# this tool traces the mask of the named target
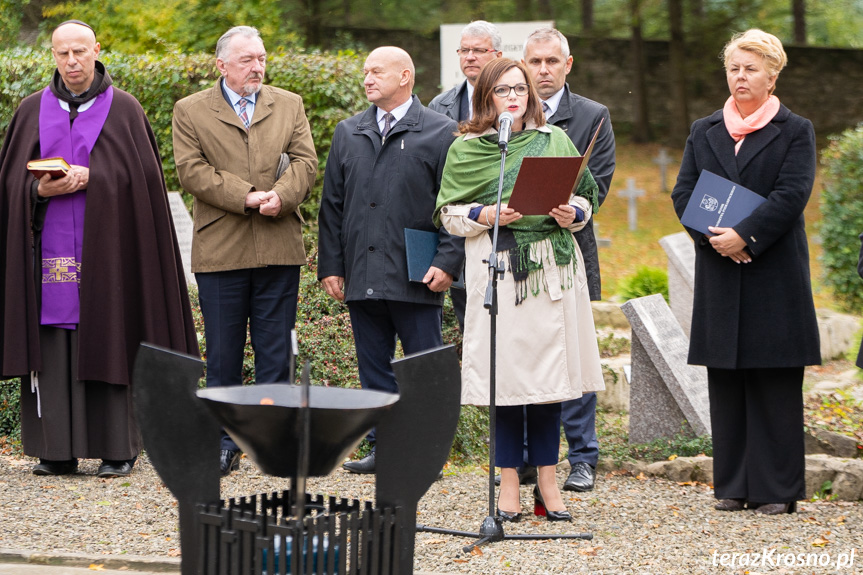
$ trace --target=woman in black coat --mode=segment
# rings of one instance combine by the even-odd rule
[[[723,109],[693,123],[672,198],[678,216],[682,215],[701,171],[706,169],[764,196],[767,200],[733,228],[715,227],[708,236],[687,227],[695,242],[696,256],[694,307],[688,363],[707,366],[714,454],[714,484],[718,510],[737,511],[749,508],[766,515],[795,511],[797,500],[805,498],[802,382],[805,366],[821,364],[819,338],[810,282],[809,258],[803,213],[812,190],[816,163],[815,138],[811,122],[790,112],[773,94],[779,73],[788,60],[777,37],[754,29],[731,38],[723,53],[730,96]]]

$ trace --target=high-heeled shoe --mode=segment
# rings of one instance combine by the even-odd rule
[[[572,517],[569,511],[565,509],[562,511],[555,511],[547,509],[545,503],[538,485],[534,489],[534,514],[537,516],[545,516],[548,521],[571,521]]]
[[[763,504],[757,507],[754,511],[755,513],[765,515],[778,515],[788,513],[796,513],[796,501],[781,503],[773,503]]]
[[[522,518],[522,512],[508,512],[497,508],[496,511],[496,517],[499,521],[504,522],[510,522],[515,523],[519,522]]]

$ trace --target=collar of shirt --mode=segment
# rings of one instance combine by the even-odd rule
[[[468,120],[472,119],[473,111],[472,99],[474,92],[474,86],[470,82],[466,82],[467,95],[468,99],[469,106],[468,115]]]
[[[223,93],[226,94],[233,109],[239,116],[239,110],[238,103],[242,96],[232,90],[223,79],[222,84]],[[248,102],[246,106],[246,112],[250,122],[252,120],[254,112],[256,100],[258,94],[251,94],[244,97]]]
[[[413,102],[413,98],[411,97],[404,103],[390,111],[390,112],[395,118],[390,127],[392,129],[406,114]],[[384,116],[387,112],[377,107],[377,116],[376,116],[379,128],[382,132],[385,124]]]
[[[546,117],[547,119],[551,117],[556,113],[565,90],[565,87],[564,87],[548,99],[544,101],[549,107],[549,111]]]

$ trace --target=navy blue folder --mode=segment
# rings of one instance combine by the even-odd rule
[[[706,170],[702,170],[696,185],[680,220],[683,225],[709,235],[708,226],[717,227],[733,227],[748,216],[760,205],[767,200],[764,197],[738,184]]]
[[[413,282],[421,282],[433,262],[439,241],[439,233],[421,230],[405,228],[405,247],[409,280]],[[464,289],[464,279],[462,277],[452,283],[452,287]]]

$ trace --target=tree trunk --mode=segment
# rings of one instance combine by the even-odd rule
[[[593,0],[581,0],[581,12],[582,34],[587,35],[592,35],[594,24],[594,4]]]
[[[538,15],[539,19],[548,20],[553,19],[553,8],[550,0],[538,0],[537,5]]]
[[[803,46],[807,44],[806,15],[806,4],[805,0],[792,0],[792,10],[794,26],[794,41],[796,45]]]
[[[533,19],[532,9],[532,4],[531,0],[516,0],[516,17],[523,21],[527,21]]]
[[[669,17],[671,37],[669,47],[669,58],[671,70],[670,80],[672,84],[672,107],[670,131],[669,135],[672,141],[685,141],[688,134],[688,128],[689,122],[686,79],[686,51],[683,26],[683,0],[669,0]]]
[[[305,21],[304,25],[306,38],[306,46],[320,47],[322,35],[321,30],[320,3],[318,0],[306,0]]]
[[[646,87],[646,65],[644,53],[640,13],[640,0],[630,0],[631,22],[632,37],[633,77],[634,118],[633,133],[633,141],[637,143],[643,143],[650,141],[650,133]]]

